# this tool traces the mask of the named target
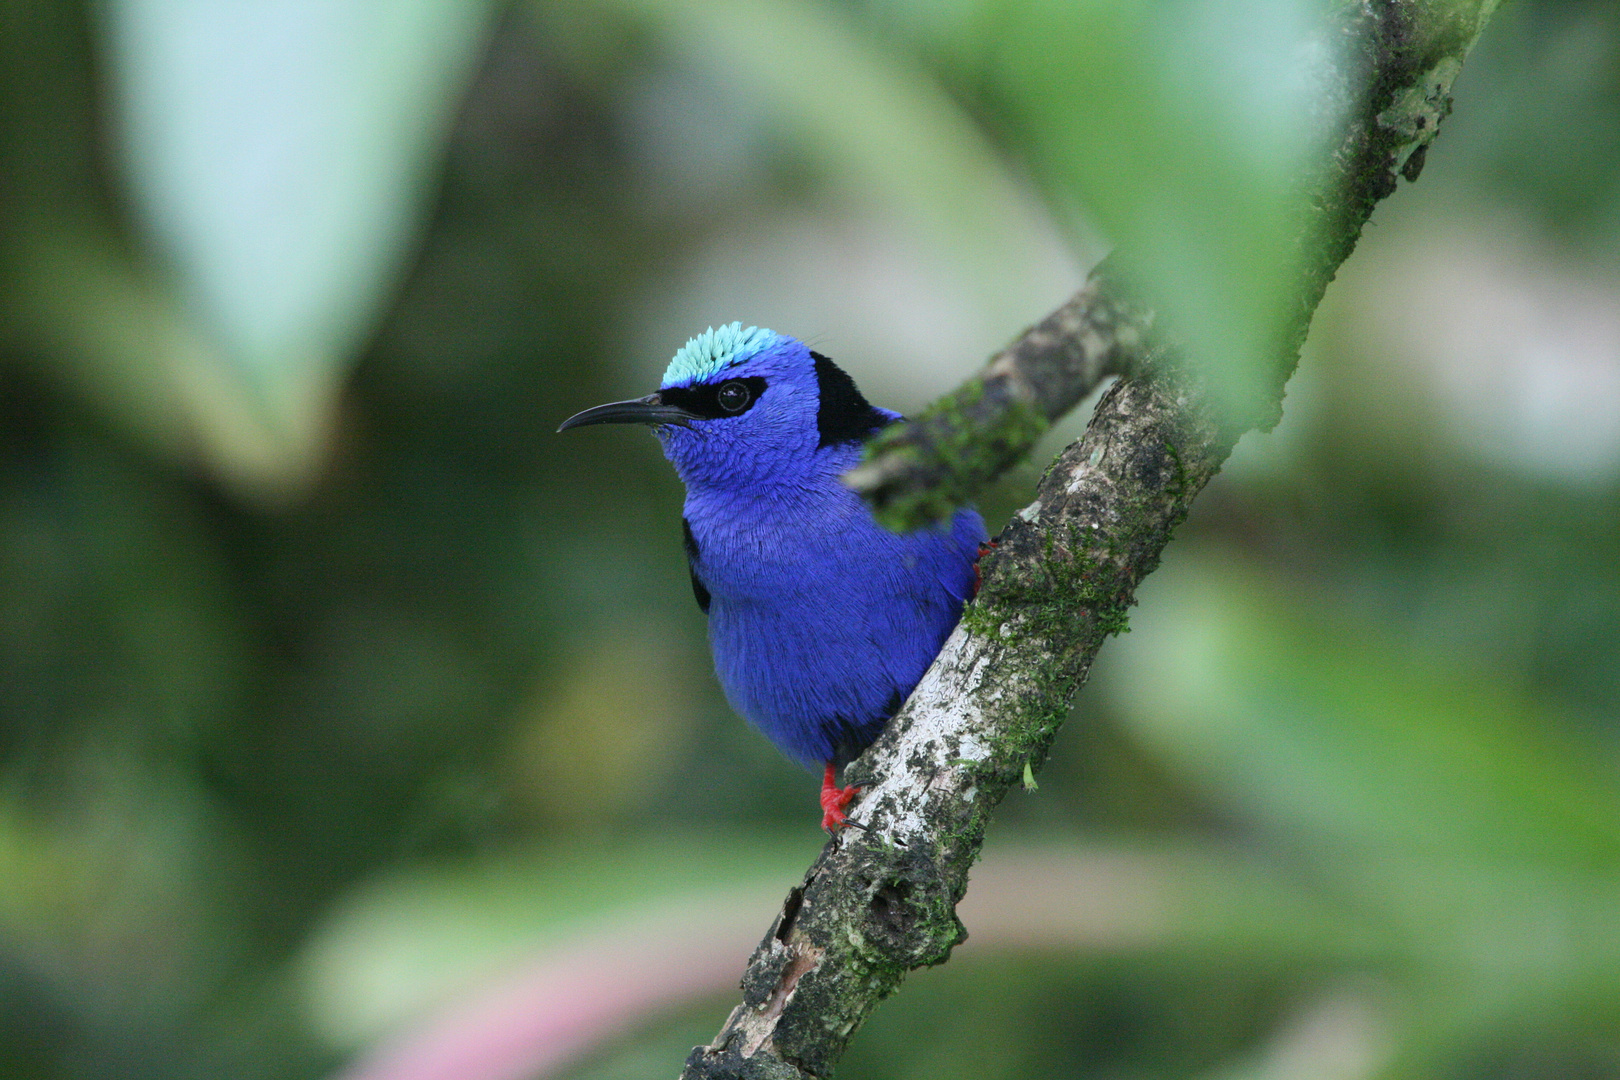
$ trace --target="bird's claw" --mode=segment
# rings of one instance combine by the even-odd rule
[[[835,767],[829,764],[824,775],[824,780],[820,795],[820,802],[823,812],[822,829],[830,833],[835,833],[846,825],[865,828],[849,818],[843,809],[857,796],[861,789],[856,785],[840,788],[834,785]]]
[[[849,818],[843,809],[854,799],[861,789],[856,785],[843,788],[823,788],[820,801],[823,810],[822,829],[830,833],[835,833],[844,826],[858,824]]]

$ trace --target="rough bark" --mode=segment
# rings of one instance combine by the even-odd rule
[[[1414,180],[1439,123],[1450,109],[1450,83],[1494,6],[1494,0],[1364,0],[1340,10],[1333,32],[1348,36],[1350,64],[1325,74],[1344,134],[1319,176],[1309,180],[1310,226],[1299,238],[1305,257],[1293,320],[1273,361],[1270,394],[1239,419],[1216,410],[1197,370],[1184,362],[1150,310],[1124,293],[1110,273],[1095,274],[1082,292],[996,357],[980,374],[880,445],[850,480],[895,524],[915,524],[959,503],[1025,453],[1041,431],[1110,374],[1124,375],[1102,398],[1084,436],[1062,453],[983,562],[984,588],[902,711],[849,772],[865,788],[854,815],[866,828],[846,830],[830,841],[786,902],[747,967],[739,1003],[713,1043],[692,1051],[683,1078],[808,1078],[829,1076],[854,1030],[912,968],[943,962],[966,935],[955,913],[993,810],[1011,786],[1039,767],[1097,651],[1109,635],[1122,629],[1138,583],[1154,568],[1174,529],[1244,430],[1272,422],[1316,305],[1377,202],[1395,189],[1398,175]]]

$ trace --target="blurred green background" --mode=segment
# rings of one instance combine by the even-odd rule
[[[1067,296],[1110,239],[1136,254],[1211,361],[1241,369],[1292,269],[1275,254],[1291,185],[1313,147],[1304,1],[576,0],[503,6],[416,0],[108,0],[95,4],[0,3],[0,1076],[22,1080],[429,1075],[411,1037],[499,1041],[500,1028],[445,1025],[527,970],[551,970],[582,1012],[557,1076],[665,1076],[725,1018],[746,951],[817,848],[813,783],[730,713],[715,688],[678,541],[679,486],[645,432],[552,433],[577,408],[645,393],[687,335],[732,318],[802,336],[843,363],[876,402],[914,411]],[[866,1077],[1620,1077],[1620,13],[1610,0],[1518,0],[1497,14],[1456,86],[1457,104],[1417,183],[1384,203],[1321,310],[1276,432],[1246,438],[1142,590],[1130,634],[1108,645],[1039,782],[1004,804],[964,918],[973,936],[946,967],[916,975],[855,1040],[842,1075]],[[615,942],[653,925],[718,953],[714,976],[641,974],[634,1003],[603,989]],[[1043,461],[1083,425],[1084,409],[982,502],[993,529],[1027,499]],[[502,1073],[462,1067],[462,1078],[540,1075],[539,1055]]]

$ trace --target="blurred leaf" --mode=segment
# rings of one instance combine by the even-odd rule
[[[41,216],[16,232],[8,272],[14,333],[50,357],[50,373],[150,446],[178,460],[203,464],[239,491],[259,495],[281,495],[313,475],[326,448],[333,384],[311,382],[287,391],[304,395],[277,418],[242,386],[236,366],[179,306],[172,292],[132,260],[108,227],[83,214],[70,217]]]
[[[1114,686],[1134,731],[1226,803],[1280,838],[1387,920],[1431,977],[1463,981],[1442,999],[1462,1015],[1500,1018],[1533,1001],[1593,1004],[1614,1020],[1620,995],[1620,792],[1604,752],[1482,672],[1467,672],[1380,638],[1374,629],[1322,614],[1320,605],[1292,600],[1236,566],[1155,575],[1152,607],[1118,646]]]
[[[1321,41],[1323,0],[1036,0],[992,8],[993,45],[986,61],[1008,106],[1030,142],[1032,157],[1057,197],[1090,210],[1193,345],[1194,354],[1223,374],[1223,389],[1234,403],[1244,400],[1264,378],[1301,268],[1296,254],[1303,207],[1301,196],[1319,146],[1336,128],[1331,103],[1319,98],[1320,65],[1335,61]]]
[[[1157,617],[1137,621],[1135,634],[1121,641],[1129,708],[1138,732],[1261,817],[1291,831],[1309,829],[1361,847],[1513,858],[1580,870],[1620,867],[1620,792],[1599,761],[1597,745],[1582,746],[1555,721],[1484,674],[1450,669],[1437,660],[1381,641],[1374,631],[1329,618],[1229,566],[1214,574],[1176,575],[1154,595]]]
[[[329,416],[345,367],[378,318],[423,214],[432,174],[452,114],[483,42],[491,5],[485,0],[443,3],[432,0],[114,0],[103,8],[114,77],[115,116],[137,217],[168,264],[204,363],[217,367],[209,395],[181,394],[167,406],[199,415],[195,426],[208,433],[249,423],[258,433],[245,441],[273,448],[248,471],[279,468],[284,485],[306,480],[328,436]],[[209,443],[228,474],[243,468],[230,441]]]
[[[746,920],[749,941],[765,926],[788,885],[797,880],[821,843],[819,835],[807,832],[793,838],[736,834],[715,838],[678,834],[608,843],[561,845],[447,868],[400,871],[356,890],[311,938],[299,962],[314,1021],[337,1045],[358,1045],[435,1005],[494,978],[540,948],[569,949],[622,922],[641,928],[671,918],[689,917],[713,930],[716,918]],[[738,973],[746,959],[746,944],[735,958]]]

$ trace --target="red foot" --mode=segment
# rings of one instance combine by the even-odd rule
[[[819,801],[823,810],[822,828],[829,833],[837,833],[849,820],[843,808],[849,804],[861,790],[858,786],[840,788],[835,785],[835,766],[830,762],[826,767]]]
[[[973,590],[973,597],[977,596],[982,586],[982,577],[979,562],[988,552],[999,546],[999,542],[993,539],[980,543],[974,565],[975,580]]]

